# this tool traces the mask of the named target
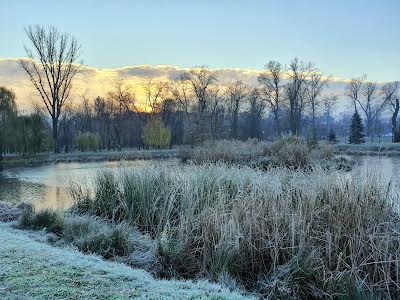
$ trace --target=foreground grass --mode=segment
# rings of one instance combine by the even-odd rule
[[[394,299],[399,298],[400,275],[400,225],[398,211],[399,196],[373,173],[345,174],[316,167],[312,169],[274,168],[263,171],[246,167],[222,164],[206,164],[181,167],[157,166],[131,169],[119,174],[107,172],[99,174],[95,182],[95,194],[87,193],[83,186],[77,185],[73,190],[77,202],[75,207],[77,211],[99,216],[116,223],[127,222],[138,227],[141,232],[150,234],[158,243],[158,257],[163,266],[161,276],[180,276],[184,278],[208,277],[217,280],[223,276],[250,290],[254,290],[264,296],[286,299],[316,299],[325,298],[364,299],[372,293]]]
[[[176,281],[156,280],[146,272],[142,270],[133,269],[123,264],[105,261],[98,257],[90,255],[85,255],[73,250],[57,248],[36,240],[33,236],[39,236],[13,229],[4,223],[0,223],[0,299],[245,299],[241,296],[227,291],[218,286],[206,282]]]

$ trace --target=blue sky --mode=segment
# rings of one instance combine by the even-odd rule
[[[52,25],[77,37],[83,48],[83,58],[86,65],[101,68],[114,68],[126,66],[147,64],[154,65],[162,64],[186,67],[205,64],[213,68],[242,68],[261,69],[267,60],[274,59],[286,64],[294,57],[317,63],[322,71],[347,79],[367,72],[370,79],[380,81],[400,80],[400,0],[366,1],[357,0],[339,1],[288,1],[124,1],[38,1],[2,0],[1,4],[0,33],[0,58],[25,56],[23,45],[26,41],[24,27],[33,24]]]

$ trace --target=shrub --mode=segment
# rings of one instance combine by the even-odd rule
[[[56,212],[46,209],[35,213],[34,211],[30,210],[24,210],[21,215],[18,221],[18,227],[22,229],[30,229],[37,230],[46,229],[46,231],[54,233],[61,233],[63,230],[63,220]]]
[[[320,144],[315,140],[310,140],[306,141],[304,138],[296,136],[285,136],[271,145],[266,151],[266,155],[271,158],[271,165],[291,167],[301,167],[301,168],[317,164],[324,160],[329,160],[333,159],[336,152],[336,148],[333,145],[324,143]]]
[[[86,151],[96,151],[99,149],[100,145],[100,139],[99,135],[94,133],[88,132],[84,133],[82,133],[75,137],[74,142],[75,147],[79,150],[83,152]]]
[[[115,220],[115,209],[102,202],[118,203],[118,213],[122,220],[137,225],[141,231],[152,235],[158,241],[160,260],[181,276],[199,276],[206,273],[215,278],[224,272],[247,287],[253,287],[260,278],[267,273],[292,265],[296,259],[313,250],[312,262],[304,261],[312,270],[318,269],[318,273],[298,269],[284,276],[296,286],[299,280],[308,288],[318,287],[317,295],[336,296],[327,283],[332,282],[332,287],[337,278],[348,276],[350,282],[354,282],[361,291],[373,290],[395,298],[400,280],[398,275],[400,251],[400,239],[398,214],[395,206],[399,197],[390,187],[380,182],[372,173],[343,175],[337,172],[327,171],[317,167],[311,172],[286,168],[270,168],[265,171],[242,167],[220,164],[216,165],[187,166],[172,168],[168,166],[138,167],[113,177],[117,200],[94,196],[86,212],[98,214]],[[328,279],[326,285],[320,285],[318,276]],[[310,292],[303,291],[301,295],[314,295]],[[102,184],[101,176],[94,184]]]
[[[337,170],[350,171],[352,170],[355,164],[355,162],[351,159],[348,158],[344,156],[339,156],[337,157],[336,157],[332,160]]]
[[[269,150],[269,155],[274,157],[275,164],[295,167],[303,167],[310,164],[311,160],[311,150],[312,144],[309,145],[304,138],[299,137],[290,135],[284,137],[272,144]]]

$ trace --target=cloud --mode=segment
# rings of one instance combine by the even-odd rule
[[[100,69],[92,67],[86,67],[76,78],[74,82],[74,92],[70,98],[75,104],[83,93],[90,97],[103,96],[111,89],[116,79],[122,79],[133,88],[139,101],[143,101],[144,95],[142,86],[145,80],[152,78],[160,80],[174,79],[181,73],[190,69],[165,65],[152,66],[148,65],[138,65],[112,69]],[[41,101],[24,71],[20,65],[18,58],[0,58],[0,85],[13,89],[17,97],[17,103],[20,109],[24,110],[28,110],[32,109],[33,102]],[[236,80],[241,80],[245,83],[251,85],[257,85],[257,77],[262,70],[250,69],[225,68],[223,69],[214,69],[218,79],[219,84],[223,85]],[[341,110],[349,106],[349,101],[343,98],[344,87],[348,83],[348,79],[332,78],[324,93],[341,95],[340,100],[340,105]]]

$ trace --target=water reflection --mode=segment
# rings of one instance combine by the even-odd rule
[[[358,157],[353,158],[356,162],[359,167],[354,171],[360,174],[371,173],[381,178],[384,182],[388,183],[390,180],[394,183],[399,183],[400,165],[400,157],[371,156],[364,156]]]
[[[63,209],[70,207],[73,202],[68,191],[68,187],[71,181],[91,183],[91,179],[101,170],[108,169],[118,172],[119,170],[152,163],[151,161],[138,160],[129,162],[107,162],[85,163],[65,163],[53,164],[36,167],[28,167],[11,169],[0,172],[0,201],[10,202],[14,204],[25,201],[33,203],[36,208],[40,209],[44,208]],[[176,164],[175,160],[169,160],[169,163]]]

